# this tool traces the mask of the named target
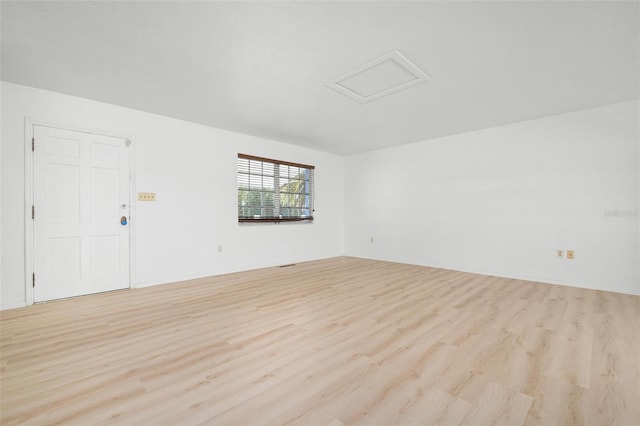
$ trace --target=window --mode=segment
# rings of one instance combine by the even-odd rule
[[[314,184],[314,166],[300,164],[258,157],[238,153],[238,222],[245,222],[313,221]]]

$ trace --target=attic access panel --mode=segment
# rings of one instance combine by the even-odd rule
[[[360,103],[366,103],[430,80],[429,76],[397,51],[392,51],[341,75],[328,82],[327,86]]]

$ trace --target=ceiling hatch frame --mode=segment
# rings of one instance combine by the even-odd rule
[[[423,71],[405,57],[399,51],[394,50],[338,76],[326,83],[326,86],[360,103],[366,103],[397,92],[430,80],[431,78],[427,73]],[[349,79],[364,75],[367,71],[387,62],[392,62],[408,74],[414,77],[407,81],[396,83],[367,95],[364,95],[348,87],[343,83]]]

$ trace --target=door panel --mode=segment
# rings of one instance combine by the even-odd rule
[[[47,154],[63,157],[79,158],[80,154],[80,139],[75,137],[73,134],[66,134],[59,132],[55,132],[51,131],[45,146]]]
[[[120,153],[119,147],[104,144],[96,143],[92,143],[91,146],[91,160],[103,161],[115,164],[119,163],[119,159]]]
[[[78,223],[80,218],[80,168],[75,165],[70,165],[50,163],[46,167],[45,179],[46,191],[46,221],[51,224],[62,223]]]
[[[78,237],[56,237],[46,239],[47,271],[47,277],[49,282],[54,283],[59,283],[67,281],[79,280],[81,271],[80,263],[81,239]]]
[[[102,276],[117,275],[120,270],[120,235],[112,235],[110,236],[95,236],[91,238],[91,251],[90,255],[92,262],[91,266],[92,276]]]
[[[125,139],[36,125],[34,129],[35,146],[34,157],[34,269],[36,280],[34,291],[35,301],[49,300],[124,288],[129,288],[129,224],[122,225],[120,220],[123,215],[129,220],[129,149]]]
[[[116,217],[120,218],[119,214],[120,210],[120,193],[119,170],[115,169],[93,168],[91,170],[91,220],[94,222],[110,222]]]

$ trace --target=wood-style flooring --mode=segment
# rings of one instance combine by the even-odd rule
[[[282,268],[271,268],[148,288],[111,292],[0,312],[1,424],[234,425],[290,424],[311,425],[613,425],[640,425],[640,351],[639,347],[640,297],[347,257],[339,257]]]

